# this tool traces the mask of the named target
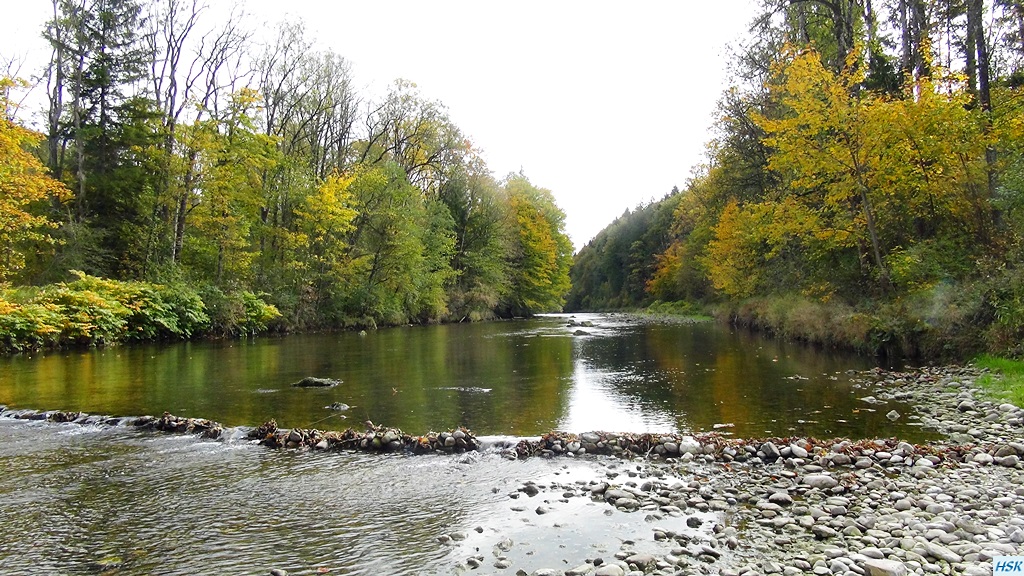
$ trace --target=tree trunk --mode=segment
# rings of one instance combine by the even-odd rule
[[[977,56],[977,100],[986,118],[986,132],[990,130],[992,109],[990,89],[990,66],[983,21],[984,11],[984,0],[969,0],[968,9],[968,36],[972,39]],[[995,165],[997,158],[995,148],[990,145],[986,147],[985,157],[986,161],[988,197],[994,199],[996,190],[996,174]]]
[[[55,179],[59,181],[63,179],[63,167],[60,156],[62,134],[60,121],[63,114],[64,71],[65,48],[62,28],[56,23],[59,15],[57,0],[53,1],[54,14],[53,35],[51,39],[53,46],[48,77],[49,83],[49,99],[47,143],[48,151],[48,166]]]
[[[82,222],[86,213],[86,181],[85,158],[85,146],[82,125],[82,96],[81,92],[83,83],[84,63],[85,58],[84,53],[79,53],[75,73],[75,79],[76,87],[73,94],[74,98],[72,105],[76,160],[76,174],[78,191],[75,203],[76,211],[76,221]]]

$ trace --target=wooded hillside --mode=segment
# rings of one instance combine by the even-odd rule
[[[379,100],[360,95],[344,56],[318,49],[300,24],[282,24],[271,42],[257,42],[238,19],[214,20],[202,3],[185,0],[54,0],[54,15],[42,31],[53,52],[38,89],[47,95],[46,123],[40,134],[26,128],[27,115],[17,108],[24,86],[10,78],[0,85],[0,188],[0,289],[0,308],[28,316],[25,306],[54,304],[29,287],[81,281],[84,276],[174,286],[198,294],[207,312],[240,308],[247,299],[276,308],[278,328],[308,328],[490,318],[560,309],[567,289],[572,248],[564,230],[564,215],[549,192],[516,173],[497,180],[471,143],[451,121],[444,106],[401,79]],[[213,325],[226,332],[245,331],[227,315],[212,314]]]
[[[1017,1],[857,0],[768,0],[733,59],[735,84],[720,98],[720,115],[706,164],[675,199],[671,225],[630,235],[617,230],[642,225],[643,215],[615,223],[577,256],[573,279],[635,274],[629,282],[632,303],[620,299],[615,279],[571,297],[574,306],[602,308],[658,299],[714,302],[720,314],[796,337],[866,349],[963,356],[984,349],[1005,353],[1024,353],[1024,244],[1024,4]],[[666,232],[670,237],[653,270],[640,265],[648,257],[610,238],[656,237]],[[644,283],[646,300],[634,288]]]

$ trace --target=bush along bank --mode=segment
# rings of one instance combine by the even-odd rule
[[[767,333],[778,337],[893,358],[926,358],[931,362],[942,361],[963,362],[983,353],[1012,357],[1024,354],[1024,313],[1007,304],[1005,296],[973,286],[938,288],[889,300],[874,300],[852,305],[837,298],[826,301],[797,294],[783,294],[755,297],[708,306],[717,320]]]
[[[197,290],[180,285],[164,285],[142,282],[125,282],[99,278],[74,270],[74,280],[36,288],[0,289],[0,353],[6,354],[78,346],[100,346],[132,342],[177,340],[202,337],[251,335],[266,331],[280,315],[276,307],[264,301],[260,295],[244,291],[226,293],[214,287]]]

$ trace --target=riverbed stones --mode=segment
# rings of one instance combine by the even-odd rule
[[[575,567],[565,571],[565,576],[584,576],[594,571],[595,567],[591,564],[584,563]]]
[[[596,576],[625,576],[626,572],[622,567],[616,564],[607,564],[597,568],[593,574]]]

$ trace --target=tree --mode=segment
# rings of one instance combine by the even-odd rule
[[[423,98],[414,83],[398,79],[385,100],[366,116],[367,139],[359,144],[361,151],[359,162],[373,164],[384,161],[395,162],[407,175],[409,182],[427,194],[435,194],[451,169],[459,164],[471,147],[448,117],[444,107],[441,103]]]
[[[420,291],[433,289],[432,267],[433,255],[428,259],[426,238],[429,234],[429,216],[419,191],[409,183],[400,167],[390,162],[372,166],[357,166],[351,187],[358,211],[350,238],[350,281],[341,294],[345,300],[344,309],[356,318],[372,322],[380,320],[393,324],[428,317],[443,317],[445,310],[424,310]],[[450,255],[450,243],[441,243],[438,248],[446,262]]]
[[[331,307],[339,297],[338,288],[350,282],[351,268],[349,234],[355,230],[354,221],[358,214],[352,186],[356,179],[354,174],[331,173],[320,185],[313,194],[304,198],[301,205],[296,209],[297,229],[292,240],[303,289],[299,291],[310,303],[313,309],[308,314],[302,313],[305,322],[314,322],[318,318],[330,318],[339,312]]]
[[[884,290],[891,284],[876,223],[873,196],[879,191],[872,188],[872,160],[883,152],[869,133],[865,111],[872,96],[855,94],[854,88],[863,80],[862,74],[850,69],[837,75],[825,69],[817,53],[810,49],[795,54],[780,71],[781,82],[777,87],[790,114],[780,119],[761,118],[760,123],[767,134],[766,143],[775,150],[768,164],[772,170],[782,175],[791,189],[804,190],[820,210],[831,241],[839,248],[861,244],[860,230],[866,231],[867,237],[863,244],[870,245],[870,257],[874,260],[879,286]]]
[[[779,119],[760,119],[773,152],[768,166],[784,180],[784,195],[761,203],[771,207],[765,237],[773,250],[803,237],[804,249],[818,260],[817,271],[836,269],[840,253],[855,250],[862,265],[862,278],[883,292],[894,288],[893,265],[905,270],[904,253],[945,242],[962,247],[987,243],[991,226],[987,195],[977,193],[986,138],[977,117],[968,110],[964,93],[942,93],[939,86],[926,77],[909,86],[905,98],[893,99],[856,90],[861,78],[857,73],[834,74],[825,69],[814,51],[795,53],[779,73],[779,83],[774,87],[789,112]],[[944,259],[929,256],[933,264]]]
[[[569,270],[572,259],[572,245],[564,231],[564,213],[558,208],[550,191],[535,187],[523,175],[510,175],[503,187],[508,200],[515,233],[514,247],[511,257],[511,284],[504,305],[509,315],[528,315],[540,312],[559,311],[564,303],[564,299],[570,287]]]
[[[39,144],[45,137],[15,123],[11,118],[11,104],[8,95],[15,82],[9,78],[0,78],[0,107],[4,112],[0,119],[0,283],[10,281],[25,265],[25,250],[34,243],[41,245],[52,245],[55,239],[46,231],[57,226],[37,209],[49,201],[61,202],[70,199],[70,190],[58,181],[49,176],[45,167],[29,149]]]
[[[186,172],[194,174],[197,186],[189,196],[189,213],[194,211],[195,231],[186,237],[189,242],[182,257],[189,260],[192,270],[205,279],[212,279],[217,286],[251,283],[254,229],[259,221],[259,208],[261,204],[262,175],[279,161],[275,139],[259,133],[254,121],[252,111],[258,97],[253,90],[243,89],[233,97],[222,118],[212,118],[194,123],[182,131],[194,163],[186,168]]]
[[[500,196],[498,184],[478,157],[470,157],[469,161],[460,166],[441,186],[437,200],[446,207],[451,220],[455,243],[451,259],[452,277],[447,288],[448,308],[454,318],[477,320],[490,317],[508,288],[508,273],[507,260],[510,243],[507,209]]]

